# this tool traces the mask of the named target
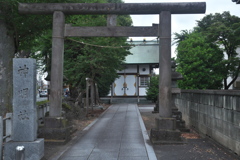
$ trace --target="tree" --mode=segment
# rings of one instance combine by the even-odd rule
[[[6,23],[10,34],[12,34],[14,38],[15,50],[15,55],[18,57],[29,57],[31,54],[31,47],[35,45],[35,38],[42,35],[46,29],[52,28],[51,27],[52,23],[51,22],[51,16],[41,17],[42,16],[32,15],[19,15],[18,10],[18,3],[20,2],[24,3],[43,2],[50,2],[46,0],[40,1],[42,0],[18,0],[20,1],[14,0],[0,0],[0,10],[2,11],[2,15],[0,18],[2,18]]]
[[[88,45],[81,44],[74,42],[66,42],[65,56],[64,69],[64,73],[67,78],[68,83],[78,88],[85,89],[86,77],[93,79],[98,85],[100,91],[100,95],[103,96],[108,94],[110,88],[109,88],[112,83],[118,76],[116,71],[120,69],[122,64],[125,56],[130,53],[123,48],[117,48],[119,49],[113,48],[95,47]],[[92,38],[86,39],[82,39],[83,42],[101,46],[112,43],[125,45],[126,40],[117,38]]]
[[[205,49],[209,47],[212,49],[208,51],[208,53],[212,52],[220,62],[215,64],[221,68],[221,72],[218,70],[213,70],[210,72],[217,72],[216,75],[220,75],[218,79],[221,78],[224,85],[224,89],[228,89],[234,82],[237,78],[240,70],[240,60],[236,51],[240,44],[240,40],[239,36],[240,32],[240,18],[235,16],[231,16],[229,12],[223,12],[222,14],[216,13],[215,15],[211,14],[206,16],[201,20],[197,22],[197,26],[194,28],[192,34],[191,32],[183,31],[179,34],[175,32],[175,43],[178,44],[177,50],[179,67],[183,67],[178,69],[185,76],[193,75],[194,74],[199,75],[193,70],[189,70],[193,66],[192,61],[197,62],[201,65],[202,60],[198,58],[193,60],[191,56],[196,54],[199,52],[207,53]],[[213,88],[212,85],[204,85],[200,88],[214,89],[217,89],[218,84]],[[196,40],[191,38],[194,34],[198,34],[200,36],[199,38],[195,36]],[[232,81],[229,83],[227,83],[227,79],[232,76]],[[189,82],[194,82],[196,79],[188,79]],[[197,86],[187,87],[187,83],[185,83],[184,87],[193,88]],[[185,41],[189,41],[189,48],[186,47],[187,45]],[[180,56],[185,54],[190,57]],[[199,44],[193,43],[194,41],[199,42]],[[184,81],[187,82],[186,79],[182,82],[182,86]],[[208,63],[212,63],[216,61],[209,62]],[[183,70],[185,68],[188,72]],[[205,59],[208,59],[207,55]],[[209,67],[204,65],[202,66]],[[190,55],[190,51],[192,52]],[[199,39],[200,37],[202,40]],[[187,61],[185,60],[190,59]],[[186,67],[189,66],[189,68]]]
[[[238,58],[238,54],[236,50],[240,45],[240,18],[235,16],[231,16],[229,12],[223,12],[222,14],[218,13],[205,16],[202,20],[198,21],[197,20],[197,24],[196,31],[203,33],[206,37],[207,43],[214,43],[226,53],[226,57],[225,72],[227,72],[223,80],[224,84],[224,89],[228,89],[234,82],[237,78],[240,70],[240,59]],[[231,82],[227,83],[227,81],[228,77],[232,77],[232,78]]]
[[[6,114],[4,113],[11,112],[12,110],[12,89],[13,91],[12,82],[12,78],[13,80],[12,73],[12,59],[14,56],[14,39],[12,35],[10,34],[8,34],[7,26],[5,22],[4,21],[0,19],[0,116],[4,116]]]
[[[202,34],[197,32],[192,32],[194,33],[189,34],[185,40],[180,42],[177,48],[177,60],[176,58],[178,64],[177,71],[183,75],[184,79],[178,83],[180,88],[185,89],[221,89],[222,85],[222,80],[225,74],[223,68],[224,70],[223,57],[223,52],[214,44],[210,43],[206,43],[206,39]]]
[[[0,93],[0,115],[3,116],[8,112],[12,112],[12,60],[15,56],[20,57],[29,57],[30,53],[31,53],[30,49],[34,44],[34,39],[40,35],[41,35],[44,30],[46,30],[46,27],[51,26],[51,22],[46,18],[36,18],[36,16],[25,15],[25,16],[19,15],[17,7],[19,1],[15,0],[0,0],[0,59],[0,82],[1,86]],[[36,0],[19,0],[22,2],[39,2]],[[42,26],[39,24],[43,24]]]
[[[185,40],[186,40],[186,39],[191,32],[187,30],[182,30],[181,33],[174,33],[174,37],[175,36],[173,40],[174,40],[174,43],[173,44],[179,45],[179,43]]]
[[[150,81],[147,89],[146,92],[147,97],[145,97],[149,100],[151,100],[155,103],[158,99],[159,91],[159,76],[157,75],[155,76],[150,77]]]
[[[93,79],[98,85],[100,93],[100,96],[104,96],[108,94],[110,87],[112,83],[117,77],[117,70],[121,69],[121,65],[122,65],[126,55],[131,53],[127,50],[131,47],[123,48],[119,46],[129,46],[126,42],[126,38],[119,38],[109,37],[105,38],[101,37],[96,37],[94,38],[73,38],[78,42],[74,42],[70,40],[66,41],[64,72],[68,79],[68,83],[72,84],[76,87],[85,89],[85,81],[86,77]],[[86,26],[106,26],[107,22],[106,23],[107,16],[98,15],[98,16],[95,15],[90,17],[82,16],[80,24],[75,21],[75,25],[82,26],[82,21],[85,21],[91,19],[91,23]],[[124,25],[131,26],[131,21],[129,21],[129,16],[120,16],[117,20],[117,25]],[[100,47],[102,46],[110,46],[108,47]],[[115,46],[121,48],[114,48]],[[79,42],[83,42],[85,43],[77,43]]]
[[[126,38],[114,38],[109,37],[105,38],[101,37],[96,37],[92,38],[66,38],[65,42],[64,61],[64,75],[67,79],[66,83],[71,84],[71,93],[73,90],[77,90],[81,92],[85,90],[86,80],[84,80],[88,77],[98,84],[100,95],[103,96],[108,94],[110,87],[112,83],[118,76],[116,71],[120,69],[126,55],[130,54],[129,49],[131,47],[119,47],[122,46],[129,46],[126,42]],[[66,23],[70,23],[74,26],[106,26],[107,22],[107,15],[76,15],[72,16],[66,16]],[[36,50],[41,50],[40,54],[36,55],[43,60],[43,64],[47,65],[46,71],[50,72],[50,61],[51,56],[46,56],[51,54],[51,45],[48,44],[51,40],[51,35],[49,34],[41,37],[42,38],[37,39],[41,44]],[[130,26],[132,23],[131,19],[129,15],[120,15],[117,19],[117,26]],[[106,0],[98,1],[99,2],[107,2]],[[77,94],[75,94],[75,97],[72,95],[76,99]],[[122,1],[116,1],[119,3]],[[97,2],[95,1],[89,1],[92,2]]]
[[[8,28],[9,34],[13,35],[14,39],[15,49],[15,56],[18,57],[29,57],[34,54],[33,50],[34,46],[38,46],[40,44],[35,40],[39,37],[48,33],[48,31],[52,29],[52,15],[43,15],[45,16],[38,15],[26,14],[20,15],[18,12],[18,3],[87,3],[85,2],[92,3],[103,3],[106,1],[104,0],[90,0],[89,2],[85,0],[0,0],[0,10],[1,12],[0,19],[3,19],[5,23],[6,23]]]
[[[18,15],[18,3],[70,3],[106,3],[106,0],[41,0],[0,0],[0,30],[1,38],[6,38],[0,40],[1,45],[6,47],[5,42],[9,45],[7,50],[7,47],[2,48],[0,46],[0,79],[1,85],[0,100],[0,111],[3,116],[6,112],[11,111],[12,91],[11,86],[9,89],[8,85],[3,84],[11,84],[12,74],[12,59],[14,56],[19,57],[29,57],[36,56],[44,60],[44,61],[48,68],[50,65],[51,49],[52,15],[48,15],[43,16],[39,15]],[[84,18],[84,16],[66,16],[67,22],[74,24],[75,20],[79,23],[82,20],[81,26],[86,26],[90,24],[99,25],[105,25],[105,23],[102,19],[106,16],[101,15],[99,16],[93,15],[88,17]],[[119,21],[119,25],[122,25],[123,23],[128,24],[131,22],[130,16],[119,16],[123,19],[125,17],[125,21]],[[34,55],[37,51],[42,51],[38,55]],[[123,45],[123,43],[119,43],[119,45]],[[76,74],[80,71],[76,71],[75,74]]]

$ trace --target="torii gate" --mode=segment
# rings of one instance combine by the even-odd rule
[[[161,74],[159,82],[159,116],[163,118],[171,118],[172,113],[171,108],[171,14],[196,14],[205,13],[206,7],[206,2],[191,2],[187,3],[104,3],[38,3],[19,3],[19,13],[24,14],[53,14],[53,23],[52,46],[51,78],[50,92],[51,90],[50,99],[50,117],[61,117],[62,99],[63,69],[64,38],[65,37],[95,37],[99,36],[106,37],[129,37],[158,36],[160,41],[159,46],[159,57],[160,74]],[[147,27],[72,27],[69,25],[65,25],[65,14],[108,14],[160,14],[159,26]]]

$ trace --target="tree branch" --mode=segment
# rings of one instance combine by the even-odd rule
[[[238,76],[240,69],[240,63],[239,61],[238,67],[235,73],[235,75],[231,82],[227,85],[227,89],[229,89],[229,88],[235,81],[238,77]]]

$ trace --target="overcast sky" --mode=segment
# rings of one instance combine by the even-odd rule
[[[182,30],[189,30],[194,29],[192,28],[196,26],[196,20],[201,20],[206,14],[210,14],[221,13],[225,11],[229,11],[231,15],[235,15],[239,17],[240,17],[240,4],[233,3],[232,0],[204,0],[206,1],[200,0],[122,0],[126,3],[151,3],[172,2],[206,2],[207,6],[205,14],[196,14],[172,15],[172,34],[176,32],[178,33]],[[152,26],[152,23],[159,23],[159,16],[157,15],[131,15],[133,21],[133,25],[136,26]],[[172,50],[172,57],[176,56],[175,55],[174,53],[175,47],[173,45]],[[135,40],[143,39],[143,37],[139,38],[140,37],[136,37],[132,39]],[[149,38],[146,37],[147,40],[151,40],[155,38],[150,37]]]

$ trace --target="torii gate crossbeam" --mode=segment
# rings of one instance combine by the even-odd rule
[[[159,35],[158,33],[158,29],[159,25],[154,23],[152,27],[120,27],[112,26],[104,27],[100,26],[96,27],[72,27],[72,26],[68,24],[66,25],[65,26],[65,32],[64,36],[67,37],[155,37]]]
[[[61,11],[65,14],[76,14],[74,15],[81,14],[119,14],[117,15],[124,14],[158,14],[162,11],[168,11],[172,13],[170,14],[198,14],[205,13],[206,7],[206,3],[204,2],[182,2],[178,3],[19,3],[19,8],[18,6],[19,13],[26,14],[52,14],[56,11]]]

